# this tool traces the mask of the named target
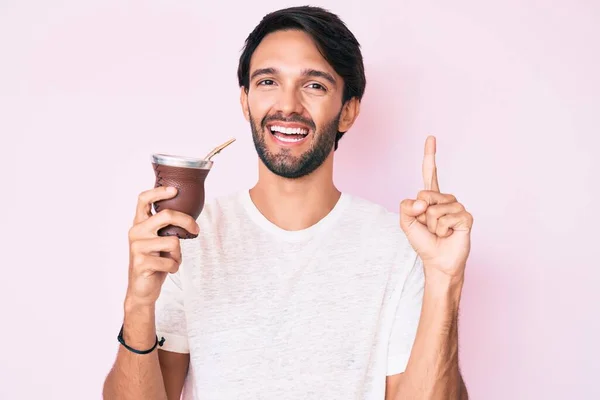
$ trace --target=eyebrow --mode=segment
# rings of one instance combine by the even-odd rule
[[[313,77],[317,77],[322,78],[328,81],[333,85],[336,85],[337,83],[334,77],[330,73],[323,71],[312,69],[304,69],[301,73],[302,76]],[[279,71],[274,68],[270,67],[268,68],[263,68],[255,70],[251,75],[250,80],[252,80],[259,76],[264,75],[276,75]]]

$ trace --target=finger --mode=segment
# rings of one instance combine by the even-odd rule
[[[437,175],[437,169],[435,160],[436,148],[436,138],[433,136],[429,136],[426,141],[425,146],[424,156],[422,169],[424,184],[424,189],[427,190],[439,192],[439,187]]]
[[[461,213],[464,209],[463,205],[457,202],[453,202],[455,203],[433,205],[428,207],[425,213],[426,217],[426,224],[428,229],[431,233],[436,234],[439,219],[446,215],[450,214]]]
[[[154,215],[132,228],[130,236],[130,240],[149,239],[158,235],[157,234],[158,230],[169,225],[172,225],[180,227],[193,234],[199,234],[199,227],[196,221],[190,216],[184,213],[168,209],[165,209]]]
[[[200,229],[195,219],[189,215],[175,210],[166,209],[161,211],[153,216],[142,224],[145,231],[149,232],[153,235],[157,235],[158,230],[170,225],[181,227],[190,233],[198,235]]]
[[[417,221],[416,216],[423,214],[426,207],[426,203],[420,200],[404,200],[400,205],[400,224],[403,231],[411,243],[417,243],[421,246],[425,246],[425,247],[433,245],[437,239],[435,235],[429,232],[425,225]],[[416,247],[412,247],[418,251]]]
[[[445,237],[450,236],[453,232],[464,231],[468,231],[472,228],[473,219],[472,215],[466,211],[462,211],[457,213],[452,214],[448,214],[440,218],[437,225],[436,231],[436,235],[440,237]]]
[[[151,275],[155,272],[165,272],[174,273],[178,271],[180,263],[177,262],[169,258],[154,257],[146,254],[138,254],[134,257],[133,268],[135,275],[143,275],[147,276]]]
[[[416,221],[417,223],[416,217],[424,213],[427,207],[427,203],[421,200],[406,199],[400,203],[400,218],[401,226],[405,231],[411,227]]]
[[[452,203],[457,201],[454,195],[448,194],[443,194],[438,192],[432,191],[422,191],[417,194],[417,199],[424,200],[428,205],[445,204]],[[422,214],[417,217],[417,220],[421,223],[427,226],[427,218],[426,214]]]
[[[134,220],[134,224],[140,223],[146,220],[152,216],[151,211],[151,207],[153,203],[162,200],[168,199],[174,197],[177,193],[177,189],[173,187],[156,187],[156,188],[143,192],[139,196]]]
[[[163,237],[154,237],[156,238],[138,240],[131,243],[131,250],[133,254],[141,254],[169,258],[176,262],[181,262],[181,251],[179,238],[175,236],[167,236]]]
[[[429,206],[439,204],[444,204],[453,203],[457,201],[456,197],[451,194],[445,194],[434,191],[423,190],[417,194],[417,198],[426,202]]]

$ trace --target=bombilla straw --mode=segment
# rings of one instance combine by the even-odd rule
[[[210,161],[211,158],[220,152],[226,147],[228,146],[236,140],[234,137],[226,142],[218,146],[211,151],[203,160]]]

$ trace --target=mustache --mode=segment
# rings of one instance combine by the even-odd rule
[[[261,127],[264,129],[268,123],[275,122],[291,122],[302,123],[310,128],[314,131],[316,131],[316,127],[315,123],[311,120],[303,117],[297,114],[294,114],[288,117],[284,117],[283,115],[279,114],[273,115],[264,117],[261,122]]]

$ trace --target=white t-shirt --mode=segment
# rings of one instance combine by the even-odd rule
[[[183,400],[274,399],[299,400],[316,399],[321,400],[384,399],[386,376],[400,373],[405,370],[415,336],[422,304],[424,281],[422,263],[408,242],[399,225],[399,215],[363,199],[343,193],[333,210],[315,225],[300,231],[285,231],[267,220],[253,204],[247,190],[207,203],[198,221],[201,231],[197,239],[181,240],[183,261],[177,274],[168,274],[156,307],[157,335],[166,338],[162,350],[190,354],[190,367],[184,389]]]

